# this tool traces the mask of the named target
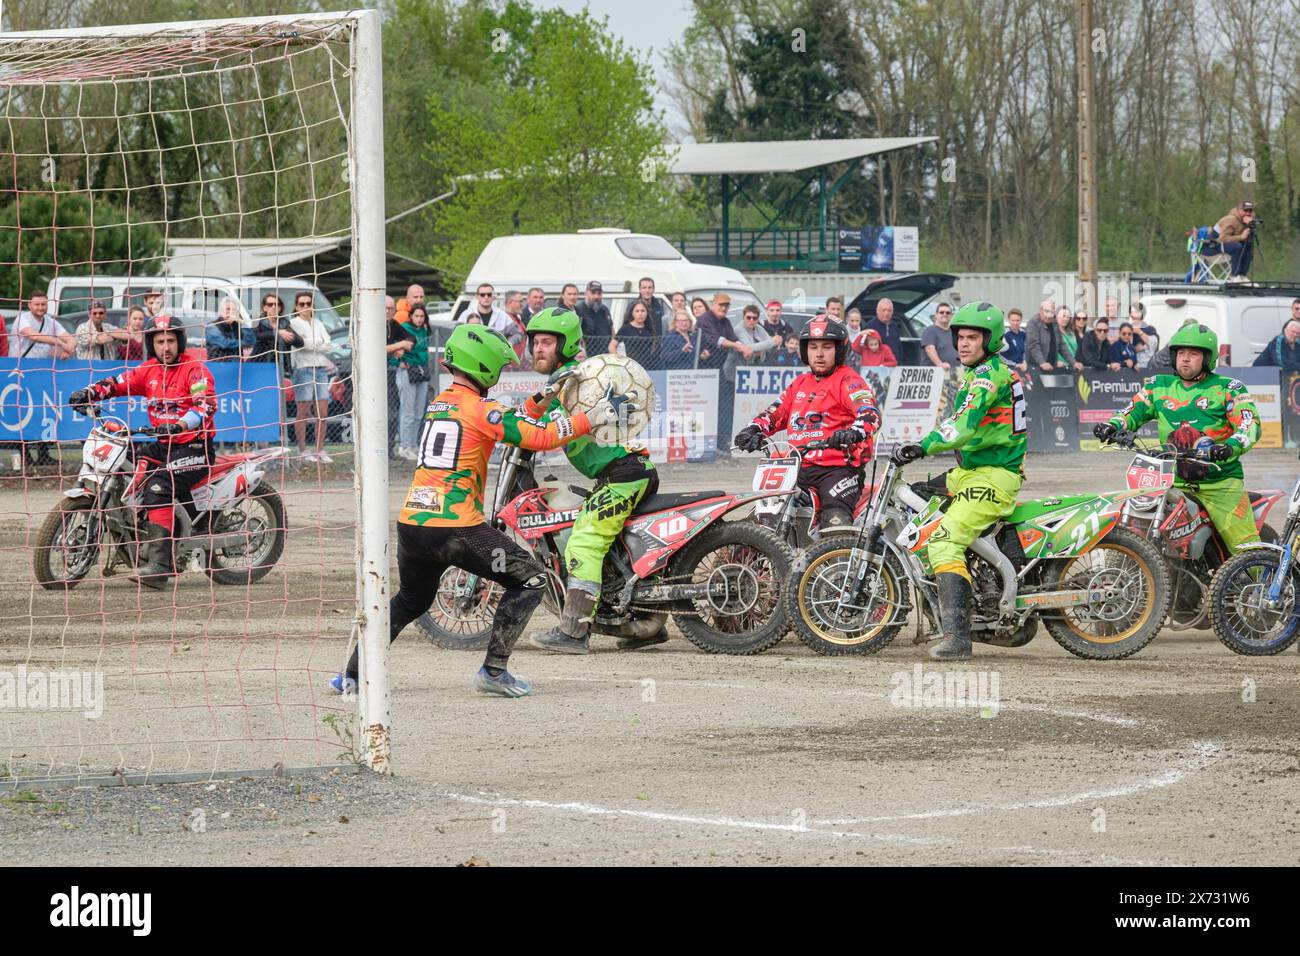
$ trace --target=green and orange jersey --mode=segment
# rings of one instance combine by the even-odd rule
[[[1182,451],[1192,451],[1204,437],[1232,448],[1232,457],[1212,470],[1211,481],[1244,477],[1239,458],[1259,440],[1261,429],[1258,411],[1245,385],[1240,381],[1216,374],[1209,374],[1199,382],[1189,383],[1177,375],[1166,374],[1149,379],[1110,423],[1134,432],[1144,423],[1156,420],[1160,442],[1170,444]]]
[[[996,354],[977,366],[965,370],[961,386],[954,399],[954,411],[919,442],[928,455],[956,449],[961,466],[968,469],[988,466],[998,467],[1020,475],[1026,448],[1026,411],[1023,387],[1017,374]]]
[[[496,400],[483,397],[472,389],[457,382],[431,400],[425,412],[417,453],[417,469],[397,520],[401,523],[423,526],[471,526],[484,523],[484,496],[489,458],[495,445],[501,441],[532,451],[554,450],[576,437],[588,434],[591,427],[585,414],[553,418],[546,425],[519,414]]]

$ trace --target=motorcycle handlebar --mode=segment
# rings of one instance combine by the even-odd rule
[[[1219,466],[1219,462],[1214,462],[1197,450],[1183,451],[1168,445],[1161,445],[1157,447],[1145,447],[1139,443],[1137,433],[1121,431],[1104,444],[1114,444],[1120,447],[1173,461],[1197,461]]]

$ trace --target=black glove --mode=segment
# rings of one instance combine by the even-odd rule
[[[758,425],[750,425],[738,433],[734,439],[734,446],[745,452],[755,452],[761,450],[764,444],[765,437]]]
[[[865,440],[865,435],[857,429],[847,428],[834,431],[827,442],[828,446],[832,448],[845,448],[861,442]]]
[[[1207,450],[1205,456],[1208,461],[1215,462],[1220,462],[1229,460],[1232,455],[1232,449],[1229,445],[1216,443],[1210,446]]]
[[[1094,426],[1093,433],[1095,437],[1103,443],[1108,443],[1112,441],[1118,433],[1119,429],[1113,424],[1109,422],[1104,422]]]
[[[171,422],[153,426],[148,433],[156,437],[165,437],[180,433],[186,430],[186,426],[179,422]]]
[[[898,447],[892,454],[890,459],[893,464],[897,466],[902,466],[910,462],[918,460],[925,456],[925,451],[919,444],[906,444]]]
[[[1195,483],[1203,481],[1209,477],[1212,468],[1206,463],[1191,459],[1179,459],[1176,468],[1178,476],[1185,482]]]
[[[91,399],[91,391],[88,387],[76,391],[71,394],[68,401],[69,406],[78,411],[82,410],[89,406]]]

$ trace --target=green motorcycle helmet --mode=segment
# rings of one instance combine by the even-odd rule
[[[953,315],[950,324],[953,346],[957,347],[957,330],[964,328],[979,331],[985,336],[984,350],[987,357],[997,354],[1006,349],[1006,343],[1004,338],[1005,324],[1003,312],[991,303],[981,301],[968,303],[960,307]]]
[[[548,333],[556,335],[559,341],[559,352],[562,358],[567,361],[576,357],[582,349],[582,330],[579,317],[575,312],[555,307],[548,307],[538,312],[530,318],[525,331],[531,351],[533,335],[540,333]]]
[[[482,326],[469,324],[456,327],[447,340],[441,364],[450,370],[467,376],[485,392],[497,384],[504,367],[517,360],[516,353],[504,336],[497,332]]]
[[[1217,335],[1205,325],[1190,320],[1182,325],[1173,335],[1168,345],[1171,362],[1176,361],[1176,350],[1183,347],[1199,349],[1205,353],[1204,373],[1208,374],[1214,372],[1217,363],[1218,349]]]

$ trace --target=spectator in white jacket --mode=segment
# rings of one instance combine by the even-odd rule
[[[298,449],[304,461],[328,464],[333,460],[324,450],[330,378],[334,366],[325,353],[331,342],[329,333],[322,321],[314,316],[313,297],[309,290],[296,295],[294,306],[295,314],[291,321],[291,328],[301,337],[302,345],[291,350],[293,372],[291,380],[296,406],[295,432]],[[307,452],[306,435],[309,415],[313,418],[315,429],[315,452]]]

